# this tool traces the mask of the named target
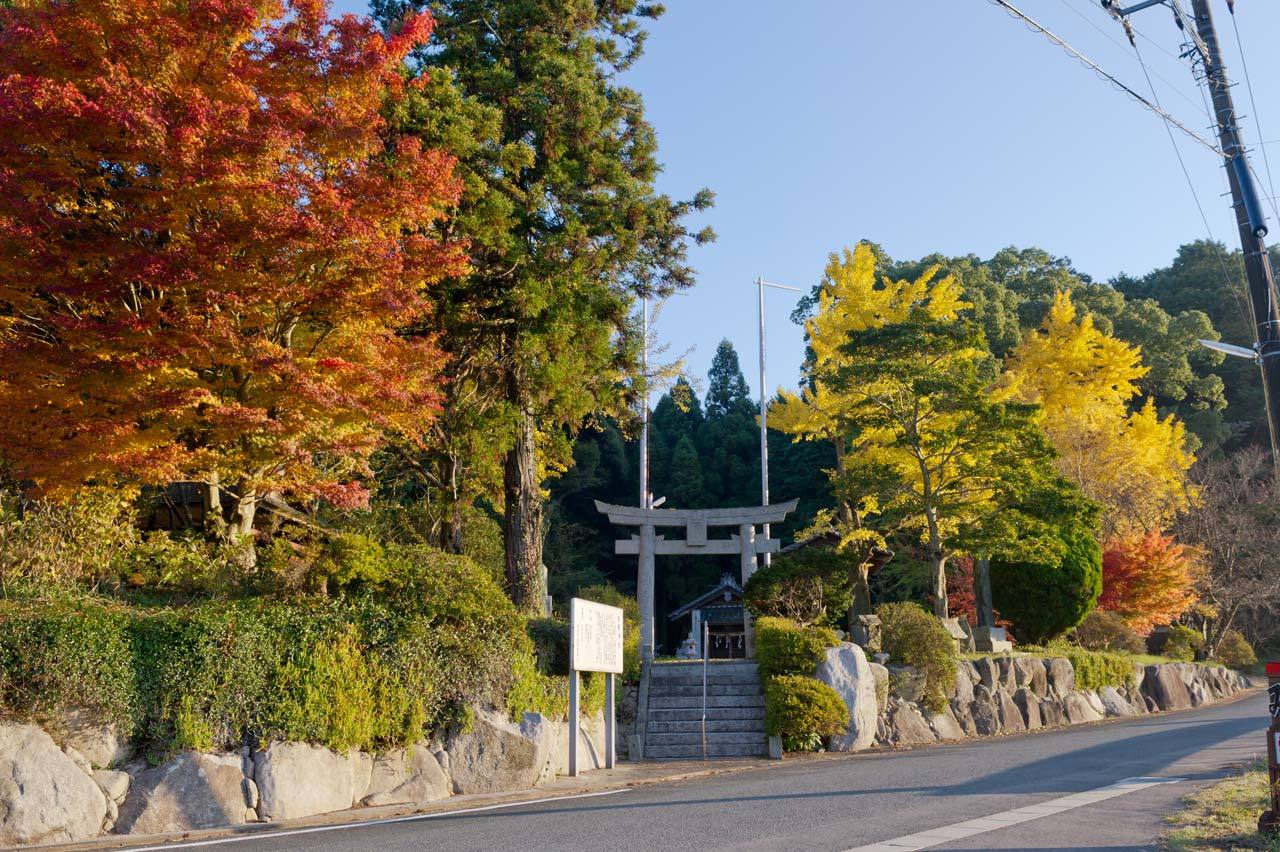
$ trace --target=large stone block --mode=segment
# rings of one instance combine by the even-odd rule
[[[134,780],[118,814],[115,831],[121,834],[161,834],[245,824],[248,820],[250,803],[248,797],[240,754],[206,754],[188,751],[160,766],[141,772]]]
[[[1022,712],[1009,693],[1000,688],[994,695],[1002,729],[1008,732],[1018,732],[1026,730],[1026,723],[1023,717]]]
[[[99,835],[108,812],[108,801],[95,782],[37,726],[4,724],[0,728],[0,845],[10,846],[81,841]]]
[[[123,765],[133,756],[133,749],[127,739],[121,737],[114,723],[104,721],[96,714],[86,709],[76,708],[67,711],[63,714],[57,734],[62,745],[71,747],[86,758],[94,768],[105,769]]]
[[[1057,727],[1067,723],[1061,698],[1051,697],[1040,701],[1039,711],[1043,727]]]
[[[1075,690],[1075,675],[1074,670],[1069,660],[1065,658],[1049,658],[1044,661],[1046,669],[1048,687],[1057,697],[1063,697]]]
[[[971,711],[971,702],[962,702],[957,699],[952,699],[950,706],[954,716],[966,737],[976,736],[978,732]]]
[[[1176,664],[1148,665],[1143,684],[1143,692],[1152,699],[1155,705],[1161,710],[1179,710],[1191,707],[1191,696]]]
[[[1015,692],[1012,698],[1021,713],[1023,721],[1029,731],[1042,727],[1042,720],[1040,712],[1039,700],[1029,686],[1023,686]]]
[[[889,686],[890,676],[887,667],[880,663],[870,662],[870,666],[874,679],[877,701],[877,711],[880,716],[888,711]]]
[[[999,685],[1001,678],[997,661],[990,657],[984,657],[974,660],[972,664],[979,678],[978,683],[989,691],[994,691]]]
[[[417,744],[410,749],[396,749],[374,758],[368,795],[364,797],[363,804],[371,806],[398,804],[424,804],[450,796],[452,783],[426,742]]]
[[[273,821],[297,818],[347,809],[355,804],[356,780],[363,772],[351,754],[339,754],[323,747],[299,742],[278,742],[254,754],[254,777],[259,793],[258,814],[264,820]]]
[[[486,710],[476,710],[473,724],[470,731],[452,733],[447,744],[454,792],[460,794],[504,792],[532,788],[539,780],[543,770],[538,747],[534,741],[522,735],[520,729],[500,714]]]
[[[1127,717],[1139,715],[1138,713],[1123,694],[1114,686],[1104,686],[1099,691],[1098,696],[1104,706],[1105,714],[1109,717]]]
[[[892,742],[898,746],[919,745],[935,742],[937,738],[929,724],[914,704],[903,701],[892,701],[888,717],[888,723],[891,733]]]
[[[1105,715],[1094,707],[1083,691],[1072,691],[1062,698],[1062,703],[1064,715],[1068,724],[1076,724],[1101,720]]]
[[[1014,660],[1016,669],[1018,686],[1028,688],[1038,699],[1047,696],[1047,673],[1044,660],[1036,657],[1021,657]]]
[[[991,691],[983,684],[974,686],[974,699],[970,706],[970,712],[977,734],[981,736],[988,736],[998,733],[1001,729],[999,709]]]
[[[848,709],[848,724],[844,734],[831,737],[827,746],[833,751],[856,751],[870,747],[874,741],[878,714],[875,676],[862,648],[852,643],[844,643],[827,649],[823,660],[818,664],[814,677],[834,689],[840,695]]]
[[[963,739],[968,736],[950,705],[947,705],[942,713],[932,715],[929,719],[929,723],[940,740],[956,740]]]
[[[947,697],[961,702],[967,705],[973,698],[973,684],[981,682],[971,662],[967,660],[958,660],[956,670],[956,677]]]

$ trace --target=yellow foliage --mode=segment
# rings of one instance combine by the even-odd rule
[[[884,275],[877,281],[874,254],[869,245],[861,243],[854,249],[830,254],[819,294],[818,313],[806,322],[809,342],[814,354],[814,363],[809,373],[813,385],[800,395],[779,388],[779,399],[769,406],[769,426],[804,440],[833,440],[845,431],[840,424],[843,400],[829,389],[822,377],[838,369],[842,359],[841,348],[853,333],[905,321],[913,308],[923,308],[933,319],[950,320],[970,305],[962,300],[962,288],[952,275],[937,279],[939,267],[930,267],[915,281],[894,281]]]
[[[1185,426],[1172,415],[1160,418],[1150,397],[1138,410],[1131,413],[1128,405],[1140,392],[1136,382],[1149,371],[1142,363],[1140,350],[1097,330],[1088,314],[1080,319],[1068,293],[1059,293],[1040,328],[1028,335],[1010,356],[1000,392],[1019,401],[1041,404],[1043,428],[1060,453],[1060,470],[1079,484],[1083,492],[1103,505],[1103,536],[1165,529],[1178,513],[1186,510],[1195,496],[1185,474],[1195,459],[1187,449]]]

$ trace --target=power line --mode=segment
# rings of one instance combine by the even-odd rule
[[[988,0],[993,4],[999,6],[1012,16],[1020,20],[1029,28],[1043,35],[1105,80],[1149,109],[1205,147],[1219,156],[1223,156],[1222,151],[1209,141],[1183,124],[1167,112],[1104,70],[1098,65],[1041,24],[1031,18],[1007,0]]]
[[[1091,18],[1074,5],[1073,0],[1060,0],[1066,7],[1128,56],[1128,49],[1122,43],[1100,26]],[[1175,84],[1158,72],[1143,68],[1149,75],[1161,80],[1175,93],[1188,102],[1191,106],[1203,111],[1207,117],[1211,118],[1210,114],[1186,94]],[[1166,50],[1167,54],[1175,59],[1181,64],[1181,60]],[[1140,33],[1134,32],[1151,41],[1145,34]]]

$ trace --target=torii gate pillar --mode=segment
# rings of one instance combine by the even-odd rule
[[[656,555],[739,555],[742,580],[744,585],[755,571],[759,554],[779,552],[781,543],[776,539],[756,536],[756,525],[779,523],[796,507],[798,501],[793,500],[786,503],[754,507],[698,510],[654,509],[611,505],[596,501],[597,510],[607,515],[612,523],[639,528],[638,534],[615,542],[616,555],[638,555],[637,598],[641,621],[641,654],[646,663],[653,660],[655,646],[655,618],[654,581],[655,559]],[[745,645],[748,657],[754,657],[754,634],[750,617],[744,610]],[[685,539],[669,541],[656,534],[656,527],[684,527]],[[715,527],[738,527],[738,532],[727,539],[710,539],[706,530]]]

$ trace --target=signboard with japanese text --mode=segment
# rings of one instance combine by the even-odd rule
[[[623,609],[573,597],[570,608],[571,639],[570,644],[570,668],[575,671],[587,671],[619,674],[623,671],[623,642],[624,622]]]

